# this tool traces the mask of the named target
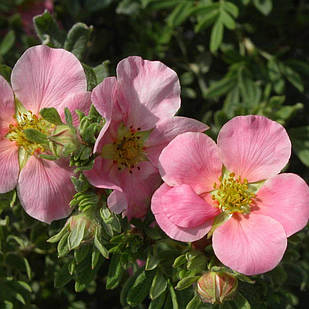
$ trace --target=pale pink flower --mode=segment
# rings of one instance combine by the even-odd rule
[[[133,56],[122,60],[117,67],[117,80],[114,76],[107,78],[92,91],[92,102],[100,114],[104,117],[106,122],[98,137],[93,151],[98,153],[93,169],[85,173],[92,185],[101,188],[107,188],[115,190],[109,195],[107,202],[111,210],[117,213],[124,212],[129,218],[136,217],[142,217],[146,214],[152,193],[160,185],[160,176],[156,166],[160,152],[176,135],[188,131],[197,131],[201,132],[207,129],[206,125],[195,120],[183,117],[173,117],[180,106],[180,86],[176,73],[161,62],[144,60],[139,57]]]
[[[250,275],[266,272],[274,268],[280,261],[285,251],[288,237],[303,228],[307,223],[309,215],[309,189],[304,180],[295,174],[285,173],[277,175],[288,162],[291,151],[291,143],[285,130],[281,125],[262,116],[237,116],[224,125],[219,133],[217,144],[204,133],[185,133],[178,136],[163,150],[159,159],[161,176],[165,182],[154,194],[152,200],[152,210],[159,225],[167,235],[176,240],[191,242],[202,238],[211,230],[213,234],[212,242],[215,254],[222,263],[239,272]],[[211,229],[213,222],[218,223],[220,218],[224,219],[216,229]]]
[[[31,216],[41,221],[48,222],[68,216],[71,211],[69,203],[74,193],[74,188],[70,180],[73,173],[66,160],[51,161],[40,159],[38,155],[44,151],[44,146],[32,142],[25,138],[23,130],[29,128],[36,129],[44,133],[49,128],[48,123],[39,117],[39,111],[45,107],[55,107],[64,120],[64,108],[66,107],[73,112],[78,109],[86,112],[90,106],[90,95],[87,91],[87,83],[85,74],[80,63],[74,55],[62,49],[53,49],[46,46],[35,46],[27,50],[17,62],[13,69],[11,77],[12,89],[6,80],[0,76],[0,187],[0,193],[8,192],[16,187],[20,201],[26,212]],[[77,116],[73,114],[73,123],[78,124]]]

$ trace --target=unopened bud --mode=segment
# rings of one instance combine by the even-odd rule
[[[75,128],[71,127],[68,125],[62,124],[64,125],[57,125],[51,136],[48,137],[49,141],[52,143],[52,147],[50,147],[55,155],[57,156],[64,157],[68,156],[71,154],[79,147],[80,143],[78,136],[77,136]]]
[[[200,296],[202,301],[206,303],[217,304],[223,303],[224,301],[229,300],[233,297],[233,295],[237,289],[238,283],[237,278],[236,278],[230,274],[222,272],[215,272],[211,271],[206,273],[202,276],[200,278],[197,283],[197,291]]]
[[[95,234],[96,229],[98,226],[98,224],[95,218],[85,213],[81,213],[72,216],[68,219],[67,224],[71,232],[76,229],[82,229],[83,235],[83,240],[88,240],[93,238]]]

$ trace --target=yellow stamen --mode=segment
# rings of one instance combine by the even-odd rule
[[[35,153],[41,153],[45,151],[45,147],[42,145],[29,140],[27,138],[24,132],[25,129],[34,129],[46,135],[50,129],[55,126],[45,120],[35,115],[30,111],[28,111],[23,113],[19,112],[17,116],[13,117],[18,121],[15,123],[9,125],[9,130],[6,136],[10,141],[15,142],[18,147],[23,147],[26,152],[31,155]]]
[[[102,153],[102,157],[108,159],[112,159],[117,165],[119,170],[122,170],[128,168],[130,173],[132,173],[132,169],[136,167],[139,169],[138,164],[143,161],[148,161],[144,151],[144,141],[148,138],[150,131],[140,131],[140,129],[134,130],[131,126],[129,129],[122,124],[118,127],[117,136],[115,141],[111,144],[107,144],[103,146]]]
[[[253,204],[256,195],[248,190],[248,182],[246,178],[242,180],[240,176],[235,179],[235,173],[230,173],[228,177],[222,178],[221,176],[219,177],[220,183],[219,188],[215,183],[213,188],[217,190],[212,191],[212,199],[217,202],[219,208],[223,211],[229,213],[235,213],[235,212],[247,214],[250,213],[252,202]]]

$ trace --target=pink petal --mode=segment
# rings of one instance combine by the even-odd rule
[[[145,144],[148,159],[156,166],[158,166],[158,162],[159,156],[164,147],[174,138],[178,135],[187,132],[202,132],[208,129],[209,127],[203,123],[198,121],[194,119],[183,117],[174,117],[172,118],[163,120],[158,123],[151,133]]]
[[[17,183],[19,171],[18,153],[18,149],[16,145],[12,142],[4,138],[0,138],[0,180],[1,178],[0,185],[0,193],[4,193],[10,191],[14,189]]]
[[[180,84],[176,73],[161,62],[144,60],[141,57],[133,56],[120,61],[117,67],[117,77],[119,85],[119,91],[123,94],[118,98],[125,101],[121,105],[130,105],[129,122],[134,127],[139,127],[143,130],[152,129],[157,121],[172,117],[180,107]]]
[[[14,66],[11,77],[12,87],[16,96],[26,108],[36,114],[44,107],[59,107],[68,95],[87,91],[87,83],[85,74],[82,66],[76,57],[71,53],[62,49],[54,49],[44,45],[30,47],[21,57]]]
[[[84,171],[84,173],[90,183],[94,186],[99,188],[114,189],[120,191],[122,191],[120,182],[119,177],[119,172],[116,164],[114,164],[112,160],[108,160],[98,156],[95,160],[93,168],[90,170]]]
[[[91,97],[93,104],[97,110],[104,119],[105,123],[99,134],[94,147],[94,152],[99,152],[103,146],[101,141],[110,124],[112,118],[114,94],[115,93],[116,81],[115,77],[110,77],[104,79],[102,83],[101,83],[93,89]]]
[[[172,188],[164,183],[160,187],[153,195],[151,202],[151,209],[159,226],[170,238],[181,241],[186,242],[190,242],[198,240],[205,236],[211,228],[212,224],[212,220],[207,221],[200,225],[196,227],[190,228],[183,228],[173,223],[167,216],[164,211],[164,206],[163,208],[164,203],[162,203],[162,199]]]
[[[77,109],[81,111],[85,114],[88,115],[89,110],[91,105],[91,93],[89,92],[83,92],[81,93],[77,93],[69,95],[60,106],[57,107],[59,113],[63,122],[65,122],[65,116],[64,109],[67,108],[69,109],[72,115],[72,121],[74,126],[77,127],[79,123],[79,119],[75,111]]]
[[[115,213],[118,214],[119,214],[125,211],[128,207],[128,203],[126,198],[126,194],[120,191],[116,190],[115,190],[108,196],[107,203],[107,204],[110,210]]]
[[[171,186],[186,184],[190,185],[193,190],[198,194],[204,193],[213,189],[213,183],[218,182],[218,178],[221,174],[222,164],[219,158],[219,154],[217,146],[211,138],[202,133],[195,133],[190,132],[179,135],[164,148],[159,158],[160,167],[160,173],[164,181]]]
[[[278,265],[282,258],[287,246],[287,241],[285,232],[281,224],[270,217],[255,214],[251,212],[248,216],[239,215],[235,215],[229,220],[215,230],[213,236],[213,248],[216,255],[221,262],[232,269],[247,275],[254,275],[263,273],[271,270]]]
[[[14,96],[11,88],[8,82],[1,76],[0,77],[0,139],[5,135],[7,134],[9,126],[10,123],[15,122],[13,118],[13,117],[15,113],[15,109]]]
[[[151,197],[153,193],[159,186],[161,182],[161,178],[157,170],[152,165],[150,162],[142,162],[139,164],[140,170],[134,169],[131,175],[127,170],[119,172],[121,173],[122,191],[125,193],[127,202],[127,209],[125,213],[129,220],[132,218],[141,218],[145,216],[147,212],[150,205]]]
[[[280,124],[262,116],[251,115],[249,116],[239,116],[232,119],[223,126],[218,136],[218,146],[221,151],[223,163],[229,171],[233,172],[237,175],[247,179],[250,183],[266,179],[278,174],[287,163],[291,153],[291,143],[286,131]]]
[[[309,188],[304,180],[295,174],[286,174],[277,175],[267,181],[260,189],[257,194],[257,209],[255,213],[271,217],[280,223],[284,227],[287,237],[291,235],[305,227],[308,221],[309,215]]]
[[[70,179],[73,174],[72,170],[68,166],[68,162],[64,160],[52,161],[38,159],[34,156],[31,156],[22,170],[21,170],[17,188],[20,201],[23,207],[28,214],[34,218],[47,223],[66,217],[71,213],[72,209],[69,204],[75,192],[74,187]]]
[[[218,215],[219,213],[218,209],[213,207],[200,197],[192,190],[190,186],[184,184],[179,186],[173,187],[161,197],[161,207],[163,208],[164,212],[170,221],[178,226],[185,228],[190,228],[198,226],[211,219]]]

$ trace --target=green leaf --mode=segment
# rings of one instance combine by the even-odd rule
[[[234,88],[237,83],[236,79],[229,76],[227,76],[222,79],[218,81],[212,83],[205,93],[205,97],[208,98],[215,98],[220,96],[228,92],[232,89]]]
[[[58,255],[59,259],[61,257],[63,257],[69,253],[68,243],[67,240],[69,235],[69,231],[66,231],[66,232],[62,237],[59,242],[57,247]]]
[[[211,31],[210,42],[210,51],[213,53],[219,48],[222,42],[224,30],[223,23],[222,23],[219,18],[215,23]]]
[[[48,140],[46,135],[39,131],[35,129],[30,128],[28,129],[24,129],[23,131],[27,139],[32,142],[40,144],[48,144]]]
[[[0,75],[2,75],[7,81],[8,82],[10,83],[12,69],[8,66],[4,64],[0,64]]]
[[[153,277],[154,276],[153,272],[147,272],[143,271],[136,279],[132,286],[129,290],[128,292],[127,299],[128,304],[132,306],[136,306],[141,303],[142,303],[149,293],[150,288],[152,283]]]
[[[199,276],[190,276],[192,277],[188,277],[184,278],[178,282],[175,288],[175,289],[179,290],[183,290],[189,287],[201,277]]]
[[[190,2],[182,2],[184,3],[179,3],[176,7],[168,17],[167,20],[167,24],[171,27],[175,27],[179,26],[191,15],[193,11],[193,7],[194,3]]]
[[[97,81],[96,76],[94,69],[89,66],[85,64],[82,64],[87,78],[87,90],[90,91],[97,85]]]
[[[213,224],[211,229],[208,233],[207,236],[208,240],[212,235],[216,228],[217,228],[223,224],[228,220],[230,219],[232,215],[224,212],[222,212],[217,216],[216,216],[213,222]]]
[[[255,6],[262,14],[267,15],[271,12],[272,8],[272,0],[253,0],[253,2]]]
[[[291,67],[287,66],[281,64],[280,68],[285,77],[286,77],[291,84],[301,92],[304,92],[304,87],[300,74],[293,70]]]
[[[88,245],[82,245],[74,251],[74,258],[77,264],[78,264],[84,260],[87,257],[90,250],[90,246]]]
[[[176,294],[174,289],[172,285],[172,284],[169,283],[169,289],[172,302],[172,308],[175,309],[179,309],[179,307]]]
[[[198,22],[196,26],[195,27],[195,32],[198,32],[204,29],[205,29],[215,22],[215,21],[219,15],[219,10],[218,5],[211,5],[204,8],[201,13],[201,17],[199,19],[198,17]]]
[[[122,266],[121,263],[121,256],[119,255],[114,254],[111,259],[109,267],[108,272],[106,283],[106,288],[108,289],[112,289],[116,288],[119,284],[122,277],[123,271],[124,271]]]
[[[133,15],[133,14],[137,13],[140,7],[140,4],[137,2],[132,2],[132,0],[122,0],[118,5],[116,9],[116,13],[119,14]]]
[[[73,25],[73,26],[69,31],[65,41],[64,44],[64,49],[65,49],[73,53],[78,59],[82,59],[83,56],[87,48],[87,44],[89,40],[93,28],[92,26],[88,27],[86,24],[82,23],[77,23]]]
[[[108,59],[101,64],[93,68],[94,71],[96,76],[97,83],[101,83],[103,80],[105,78],[109,76],[109,66],[110,62]]]
[[[231,30],[234,30],[236,26],[236,24],[234,20],[228,13],[223,10],[220,13],[220,20],[223,24],[226,27]]]
[[[167,280],[161,272],[162,271],[158,270],[155,275],[153,279],[152,284],[150,290],[150,296],[152,300],[157,298],[158,297],[166,290],[167,286]]]
[[[100,238],[98,234],[98,229],[96,229],[94,240],[94,244],[97,249],[98,249],[103,256],[104,257],[107,259],[109,258],[109,254],[108,251],[103,245],[99,239]]]
[[[27,259],[25,257],[24,259],[25,267],[28,279],[31,280],[32,276],[31,268],[29,263]]]
[[[197,295],[195,295],[190,301],[187,305],[185,309],[194,309],[198,308],[201,303],[202,303],[200,297]]]
[[[157,10],[173,7],[182,2],[184,1],[182,0],[142,0],[142,4],[144,8]]]
[[[56,125],[60,125],[63,124],[63,123],[60,116],[58,112],[55,108],[51,107],[52,108],[43,108],[40,112],[41,116],[46,120],[51,123]]]
[[[70,126],[73,126],[72,119],[72,115],[70,111],[66,106],[64,110],[65,115],[65,119],[66,123]]]
[[[55,288],[61,288],[63,287],[72,280],[72,276],[70,274],[68,270],[68,265],[66,264],[59,269],[55,272],[54,279],[54,284]]]
[[[100,256],[100,251],[95,247],[94,247],[92,252],[91,259],[91,267],[93,270],[96,266],[99,260]]]
[[[69,250],[71,250],[77,248],[80,244],[84,237],[86,225],[86,221],[84,220],[78,220],[76,225],[74,227],[70,233],[68,237],[68,246]]]
[[[238,309],[251,309],[250,303],[248,301],[242,294],[238,293],[234,299],[233,300],[233,301],[235,304],[237,308]]]
[[[55,243],[59,241],[62,237],[62,236],[68,232],[69,227],[68,225],[64,225],[64,227],[55,235],[51,237],[46,241],[50,243]]]
[[[35,16],[33,19],[35,31],[43,44],[58,48],[62,47],[65,39],[65,35],[63,31],[59,28],[56,22],[53,17],[52,17],[48,11],[46,11],[41,15]]]
[[[175,260],[173,264],[173,267],[176,268],[186,263],[187,262],[186,255],[181,255],[179,256],[178,256]]]
[[[159,264],[160,260],[157,256],[153,255],[150,253],[147,257],[145,268],[145,270],[152,270],[156,268]]]
[[[161,294],[159,294],[161,295],[151,301],[149,306],[148,309],[161,309],[165,301],[167,293],[165,292]]]
[[[231,2],[224,1],[223,4],[223,6],[224,10],[225,10],[231,14],[234,18],[237,18],[239,13],[238,7],[236,5]]]
[[[1,42],[0,47],[0,53],[2,56],[6,54],[11,48],[13,45],[15,41],[15,32],[12,30],[10,30],[5,36]]]
[[[301,127],[295,128],[289,130],[289,134],[291,138],[293,146],[293,150],[299,158],[303,164],[309,167],[309,138],[308,140],[309,132],[309,126],[305,126]]]

